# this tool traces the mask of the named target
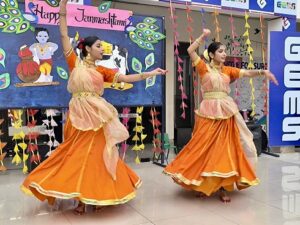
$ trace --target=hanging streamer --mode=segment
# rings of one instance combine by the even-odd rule
[[[40,164],[41,160],[41,158],[38,150],[38,146],[37,139],[39,135],[39,133],[36,128],[36,124],[37,122],[34,117],[39,110],[32,109],[28,109],[27,112],[27,118],[28,122],[27,126],[29,129],[29,131],[26,136],[28,140],[27,151],[29,154],[27,157],[26,155],[27,159],[30,155],[30,164],[35,163],[36,165]],[[23,172],[25,173],[27,172],[27,168],[24,167]]]
[[[264,27],[265,29],[264,23],[264,19],[261,13],[260,16],[260,24],[261,44],[261,48],[262,60],[264,67],[263,69],[267,69],[266,66],[266,52],[264,36]],[[268,115],[268,91],[269,93],[268,86],[268,81],[266,77],[264,77],[263,85],[264,99],[264,115]]]
[[[246,11],[245,13],[245,33],[242,35],[246,38],[247,52],[249,57],[249,61],[248,64],[247,69],[254,69],[253,51],[253,48],[251,47],[251,43],[249,35],[249,32],[250,26],[248,22],[249,15]],[[255,90],[253,82],[253,78],[250,78],[249,82],[251,87],[251,102],[252,100],[251,107],[252,111],[251,116],[254,116],[256,112],[255,113],[256,108],[255,101],[255,94],[254,96]]]
[[[6,155],[6,152],[3,152],[3,150],[7,143],[6,142],[2,142],[1,140],[1,136],[3,135],[1,128],[0,130],[0,173],[1,171],[5,171],[8,169],[5,166],[3,161]],[[0,119],[0,128],[1,126],[4,121],[4,119]]]
[[[220,42],[220,34],[221,30],[218,19],[219,13],[215,8],[214,15],[214,21],[215,27],[216,41],[219,42]]]
[[[122,113],[124,116],[122,119],[122,124],[126,127],[127,131],[129,128],[128,123],[130,118],[125,116],[126,115],[128,115],[130,112],[130,108],[126,107],[125,106],[122,110]],[[124,161],[125,157],[128,147],[127,140],[125,140],[121,145],[121,157]]]
[[[21,157],[20,156],[19,144],[25,143],[22,140],[25,135],[23,131],[19,129],[21,129],[23,120],[22,119],[23,111],[21,110],[12,110],[10,111],[9,112],[9,117],[10,117],[12,121],[12,125],[15,129],[16,132],[14,134],[12,140],[15,141],[14,151],[15,155],[12,160],[12,164],[14,164],[19,165],[22,161]],[[21,143],[20,141],[21,139]]]
[[[233,57],[234,65],[235,67],[237,63],[238,62],[237,57],[240,52],[239,51],[237,48],[240,44],[239,43],[236,39],[237,39],[236,29],[234,25],[234,19],[232,15],[232,13],[229,19],[231,29],[231,33],[232,43],[231,41],[232,49],[232,53],[231,53]],[[239,88],[239,79],[238,79],[233,83],[235,83],[234,100],[239,107],[239,95],[240,97]]]
[[[43,125],[47,127],[46,128],[45,131],[48,136],[48,140],[47,145],[49,146],[49,150],[46,155],[46,157],[49,157],[55,149],[55,148],[59,146],[60,143],[56,140],[56,136],[55,133],[54,128],[58,126],[57,122],[54,119],[55,115],[56,116],[60,113],[58,110],[54,109],[46,109],[45,113],[47,118],[43,120]]]
[[[186,10],[187,22],[188,26],[187,27],[187,31],[189,34],[189,38],[190,44],[192,44],[194,40],[193,35],[193,31],[194,31],[192,27],[193,23],[193,20],[190,14],[191,12],[191,10],[187,2],[186,3]],[[192,72],[193,80],[193,85],[194,93],[193,91],[194,101],[194,108],[198,107],[197,106],[198,94],[198,79],[197,74],[195,70],[195,68],[194,67]],[[185,95],[184,97],[186,97]]]
[[[136,109],[136,113],[138,114],[136,118],[136,124],[133,130],[134,132],[135,130],[135,134],[132,139],[134,142],[135,140],[135,144],[132,149],[134,151],[136,151],[136,157],[135,161],[137,164],[141,164],[140,163],[139,151],[141,151],[145,149],[145,146],[143,142],[147,135],[143,133],[144,128],[142,125],[142,117],[143,107],[137,107]]]
[[[188,107],[186,103],[185,102],[187,98],[183,85],[183,71],[182,66],[183,60],[179,57],[179,53],[178,48],[179,44],[178,37],[179,39],[179,34],[177,30],[178,25],[176,21],[177,20],[177,16],[175,14],[175,7],[173,7],[172,2],[172,0],[170,0],[170,17],[172,25],[174,37],[174,49],[175,58],[177,62],[177,68],[178,76],[177,80],[179,83],[179,89],[181,93],[181,101],[180,108],[182,109],[182,113],[181,116],[184,120],[186,117],[185,108],[187,108]]]
[[[151,107],[150,113],[151,119],[150,121],[152,125],[153,131],[153,148],[152,150],[155,155],[158,155],[162,153],[163,151],[161,147],[163,141],[158,138],[158,134],[161,134],[161,132],[159,128],[161,126],[161,122],[159,121],[157,117],[160,113],[156,111],[156,109],[155,107]]]

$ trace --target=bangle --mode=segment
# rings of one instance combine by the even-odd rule
[[[202,39],[200,38],[198,38],[194,41],[199,45],[203,44],[202,43]]]
[[[259,70],[258,71],[259,76],[263,76],[264,75],[262,70],[261,69]]]

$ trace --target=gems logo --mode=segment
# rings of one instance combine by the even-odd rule
[[[283,101],[283,112],[284,118],[282,124],[282,129],[283,133],[282,137],[282,141],[296,141],[300,140],[300,63],[299,65],[300,57],[300,37],[287,37],[285,40],[284,50],[285,58],[288,62],[286,64],[284,68],[284,84],[287,89],[284,94]]]
[[[287,1],[278,1],[277,3],[277,7],[283,9],[288,9],[295,10],[296,8],[296,3],[291,3]]]
[[[262,10],[267,4],[266,0],[257,0],[257,3]]]

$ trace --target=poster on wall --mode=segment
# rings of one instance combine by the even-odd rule
[[[71,97],[67,90],[67,84],[69,76],[68,68],[62,50],[59,29],[57,24],[59,16],[57,7],[53,7],[43,1],[26,1],[26,12],[24,3],[19,3],[15,0],[11,0],[8,5],[0,4],[1,13],[0,18],[0,39],[6,41],[0,44],[0,108],[66,108]],[[158,67],[164,68],[164,50],[165,46],[164,21],[162,17],[135,16],[131,11],[114,9],[108,9],[104,12],[100,12],[96,6],[94,10],[89,6],[68,4],[69,35],[71,44],[74,48],[75,53],[79,56],[80,52],[75,48],[81,38],[88,36],[97,36],[101,39],[104,50],[103,59],[96,63],[128,75],[152,70]],[[131,84],[119,83],[115,86],[105,82],[104,98],[116,106],[159,105],[163,103],[164,88],[162,75]],[[84,14],[83,24],[75,23],[72,19],[80,18]]]
[[[270,41],[270,71],[274,73],[279,83],[279,86],[270,83],[269,106],[269,142],[270,146],[295,146],[300,145],[300,81],[299,76],[300,78],[300,37],[299,33],[293,32],[271,32]]]

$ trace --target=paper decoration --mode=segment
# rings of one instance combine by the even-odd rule
[[[36,128],[36,124],[37,122],[34,117],[39,110],[33,109],[28,109],[27,112],[27,122],[28,120],[27,126],[29,131],[26,136],[26,137],[28,140],[27,151],[28,155],[27,158],[31,157],[30,158],[30,164],[35,163],[36,165],[40,164],[41,160],[41,158],[38,149],[38,143],[37,141],[39,134],[38,130]],[[29,170],[27,168],[23,167],[23,173],[25,173]],[[25,163],[26,159],[24,162]]]
[[[3,149],[6,145],[7,143],[1,141],[1,137],[3,134],[1,128],[1,126],[4,121],[4,119],[0,119],[0,173],[1,171],[5,171],[8,169],[5,166],[3,161],[6,155],[6,152],[3,151]]]
[[[125,157],[128,147],[127,140],[125,140],[125,141],[121,143],[121,157],[124,161]],[[124,116],[122,119],[122,124],[126,127],[127,131],[129,128],[128,123],[130,118]],[[122,110],[122,114],[124,115],[128,115],[130,112],[130,108],[126,107],[125,106]]]
[[[110,9],[112,2],[110,1],[105,1],[99,5],[98,10],[100,13],[104,13],[108,11]]]
[[[234,24],[234,19],[232,15],[232,13],[229,19],[231,29],[231,33],[232,43],[231,42],[232,48],[232,53],[231,53],[233,57],[234,66],[236,66],[237,62],[238,62],[237,57],[239,54],[240,53],[237,47],[240,45],[238,41],[236,40],[238,36],[236,33],[236,30]],[[240,95],[239,90],[239,86],[240,82],[238,78],[234,83],[235,88],[234,93],[234,100],[239,107],[239,97]]]
[[[178,49],[179,43],[179,34],[177,30],[178,25],[176,21],[177,20],[177,16],[175,14],[175,9],[172,4],[172,1],[170,0],[169,8],[170,12],[170,17],[173,30],[174,40],[174,52],[175,58],[177,62],[177,69],[178,75],[177,79],[179,83],[179,89],[181,93],[181,103],[180,107],[182,111],[181,117],[184,119],[186,118],[185,108],[187,108],[188,107],[186,103],[185,102],[187,98],[183,85],[183,73],[182,64],[183,60],[179,57],[179,53]]]
[[[260,13],[260,28],[261,42],[262,60],[264,67],[263,69],[268,69],[267,68],[265,68],[266,62],[266,52],[264,36],[264,27],[265,29],[264,23],[264,19],[262,15]],[[268,95],[269,91],[268,86],[268,80],[265,76],[264,78],[263,84],[264,100],[264,105],[263,107],[264,115],[268,115]]]
[[[3,73],[5,74],[0,74],[0,90],[7,89],[5,88],[9,87],[10,83],[11,83],[10,78],[10,74],[8,73]]]
[[[13,136],[12,140],[15,141],[14,152],[15,154],[12,160],[12,163],[18,165],[22,162],[22,160],[20,156],[20,153],[19,144],[24,143],[25,134],[24,133],[21,129],[20,131],[22,124],[23,120],[22,119],[23,111],[21,110],[11,110],[9,115],[12,120],[12,126],[14,127],[16,132],[15,133]],[[23,146],[22,144],[21,146]]]
[[[249,15],[246,11],[245,13],[245,33],[242,35],[246,38],[247,52],[249,57],[249,61],[247,69],[254,69],[254,62],[252,54],[253,54],[253,48],[251,47],[251,43],[249,35],[250,24],[248,22]],[[255,94],[255,90],[253,82],[253,78],[250,78],[249,81],[251,88],[251,102],[252,100],[251,107],[252,111],[251,116],[253,116],[257,113],[255,111],[256,109],[255,98],[254,92]]]
[[[147,135],[143,133],[144,128],[142,125],[142,117],[143,107],[138,107],[136,108],[136,112],[138,115],[136,118],[136,124],[134,128],[133,127],[133,131],[135,131],[135,133],[132,139],[135,143],[132,149],[134,151],[136,151],[136,157],[135,162],[138,164],[140,164],[139,151],[140,151],[144,150],[145,146],[143,142],[143,141],[147,136]]]
[[[5,65],[6,53],[4,49],[0,48],[0,65],[2,65],[5,69]]]
[[[156,31],[160,28],[155,23],[158,21],[154,18],[150,17],[146,17],[143,21],[142,23],[139,23],[134,27],[130,17],[128,20],[129,20],[129,24],[126,25],[125,30],[125,31],[129,33],[129,37],[131,41],[135,43],[141,48],[148,50],[154,50],[154,44],[155,44],[164,39],[165,39],[165,35]]]
[[[218,19],[219,13],[216,8],[214,12],[214,16],[215,32],[216,36],[215,40],[218,42],[220,42],[220,32],[221,30]]]
[[[159,139],[157,135],[160,134],[161,134],[161,132],[159,128],[161,126],[161,122],[159,121],[157,117],[160,113],[156,111],[156,109],[155,107],[151,107],[150,113],[151,119],[150,121],[152,125],[153,131],[153,148],[152,150],[154,154],[154,156],[158,156],[157,155],[162,153],[163,151],[161,147],[162,144],[160,139]],[[157,158],[159,157],[154,157]]]
[[[57,66],[57,72],[60,77],[65,80],[67,80],[69,76],[68,73],[64,68]]]
[[[18,34],[23,33],[30,29],[33,31],[34,29],[30,24],[30,23],[23,15],[19,9],[17,0],[8,0],[10,1],[4,0],[0,0],[0,13],[1,11],[0,18],[0,29],[2,29],[2,32],[9,33],[14,33]]]
[[[43,125],[46,126],[45,132],[48,136],[48,142],[46,143],[49,147],[49,151],[47,152],[46,157],[49,157],[55,149],[55,148],[59,146],[60,143],[56,140],[56,136],[54,131],[54,127],[57,127],[58,125],[56,121],[55,121],[53,117],[58,115],[61,112],[55,109],[46,109],[45,113],[47,118],[43,120]]]
[[[59,1],[57,0],[45,0],[45,1],[49,6],[54,7],[58,7],[59,5]]]

